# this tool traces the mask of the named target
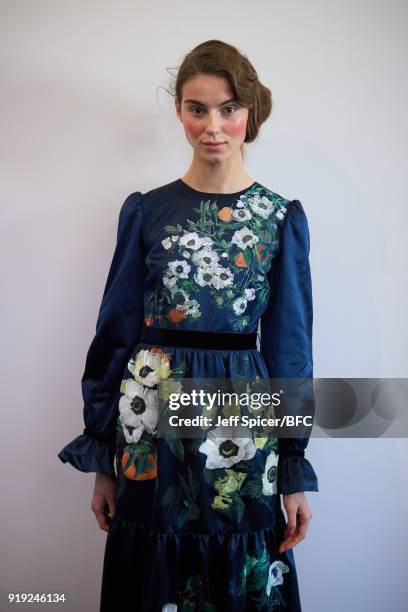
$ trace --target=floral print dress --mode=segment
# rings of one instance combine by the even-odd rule
[[[299,200],[288,200],[256,182],[234,195],[198,192],[179,179],[145,193],[130,193],[120,211],[117,242],[100,307],[95,336],[88,351],[82,383],[85,431],[61,450],[58,457],[81,471],[102,473],[116,479],[116,513],[108,530],[101,593],[101,612],[143,611],[148,612],[301,611],[301,605],[293,550],[277,553],[284,536],[285,522],[279,494],[318,490],[317,476],[304,454],[308,438],[243,437],[228,439],[220,429],[203,430],[201,439],[173,439],[156,436],[159,400],[182,388],[183,378],[312,378],[312,296],[309,257],[309,234],[306,216]],[[154,345],[140,341],[143,326],[209,332],[255,333],[260,323],[260,350],[211,349]]]

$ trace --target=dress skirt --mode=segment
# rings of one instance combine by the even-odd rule
[[[116,466],[117,471],[116,512],[108,531],[104,561],[100,612],[216,611],[220,612],[273,611],[299,612],[301,608],[293,551],[289,549],[279,554],[278,549],[284,538],[285,520],[276,486],[277,447],[275,438],[237,438],[227,441],[223,438],[182,438],[173,443],[168,439],[148,434],[149,427],[154,421],[155,404],[151,394],[160,379],[174,391],[184,378],[268,378],[267,366],[258,350],[230,350],[161,346],[139,341],[123,374],[117,427]]]

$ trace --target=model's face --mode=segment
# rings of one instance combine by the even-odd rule
[[[245,138],[248,115],[248,109],[233,100],[233,94],[226,79],[213,75],[201,74],[189,80],[183,85],[181,106],[176,99],[176,107],[177,113],[184,126],[186,137],[196,153],[209,161],[221,161],[240,151],[240,147]],[[206,143],[223,143],[218,146],[207,146]]]

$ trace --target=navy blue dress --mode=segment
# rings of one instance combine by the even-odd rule
[[[82,381],[85,431],[61,450],[59,458],[84,472],[97,472],[117,479],[116,512],[107,535],[101,594],[101,612],[244,611],[301,611],[293,550],[277,553],[284,536],[285,522],[279,494],[319,490],[316,474],[303,453],[309,438],[241,438],[232,442],[209,430],[199,439],[176,441],[156,436],[158,390],[179,391],[183,376],[191,378],[313,378],[312,339],[312,290],[309,259],[309,231],[305,212],[299,200],[288,200],[255,181],[249,188],[233,194],[200,193],[179,179],[143,194],[135,191],[126,198],[119,215],[117,242],[102,299],[94,337],[88,352]],[[212,349],[152,345],[140,341],[143,326],[198,331],[256,333],[260,322],[260,350]]]

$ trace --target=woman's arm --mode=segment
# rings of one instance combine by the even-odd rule
[[[119,217],[116,246],[104,290],[97,321],[95,334],[87,354],[84,373],[81,381],[83,400],[84,431],[61,450],[58,456],[63,463],[68,462],[77,469],[86,472],[95,472],[115,480],[114,462],[120,383],[132,350],[139,339],[143,322],[143,295],[145,275],[145,260],[142,237],[142,193],[136,192],[128,196],[122,206]]]
[[[269,275],[271,292],[267,308],[261,318],[261,352],[266,362],[271,378],[291,379],[289,390],[290,414],[305,412],[314,417],[312,334],[313,317],[312,285],[309,258],[310,240],[307,217],[299,200],[293,200],[288,205],[285,217],[278,227],[279,243],[278,253],[273,261]],[[312,515],[304,491],[318,491],[318,480],[313,468],[304,455],[309,439],[308,437],[278,438],[278,452],[277,491],[283,495],[283,502],[287,515],[286,536],[279,549],[279,553],[294,546],[305,537]]]
[[[291,415],[294,408],[307,409],[307,414],[314,416],[312,336],[313,313],[312,296],[312,286],[309,259],[310,240],[307,219],[301,203],[296,199],[288,204],[286,215],[278,227],[279,237],[279,250],[272,262],[269,277],[271,292],[267,307],[261,318],[261,332],[260,351],[264,358],[271,378],[291,379],[287,389],[291,392]],[[317,477],[310,463],[304,456],[309,436],[296,438],[278,438],[278,493],[289,494],[307,491],[318,491]]]

